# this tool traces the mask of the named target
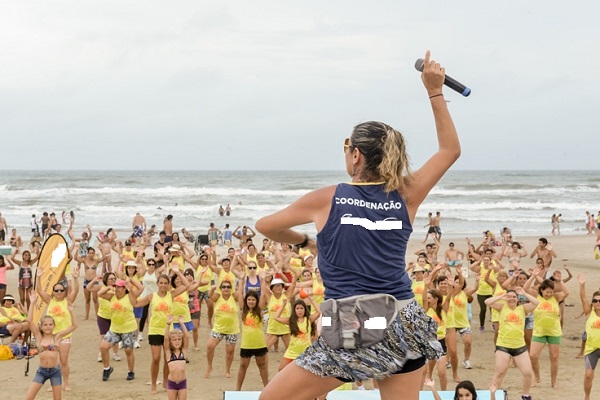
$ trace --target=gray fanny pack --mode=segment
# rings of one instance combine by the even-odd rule
[[[334,349],[347,349],[366,348],[381,342],[384,338],[386,330],[396,318],[400,308],[410,301],[399,302],[392,296],[388,294],[370,294],[353,296],[340,299],[329,299],[322,302],[320,306],[322,317],[322,323],[321,336],[327,345]]]

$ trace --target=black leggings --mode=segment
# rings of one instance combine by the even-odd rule
[[[148,304],[144,306],[143,309],[142,315],[139,322],[139,331],[140,333],[143,332],[146,321],[148,316],[149,304]]]
[[[480,327],[484,327],[485,325],[485,320],[487,307],[484,301],[492,297],[492,295],[479,295],[478,293],[477,298],[480,308],[479,313],[479,317]]]

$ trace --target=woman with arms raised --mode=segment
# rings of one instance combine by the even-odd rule
[[[271,240],[310,248],[315,253],[318,243],[290,228],[313,222],[318,232],[319,266],[326,290],[326,298],[338,301],[351,296],[385,293],[396,298],[397,317],[386,328],[383,340],[371,346],[349,349],[350,344],[336,350],[325,342],[323,335],[292,363],[278,373],[262,392],[260,399],[312,399],[348,381],[362,381],[374,378],[378,380],[382,399],[418,399],[426,359],[433,359],[442,354],[436,335],[437,326],[414,299],[409,277],[405,270],[405,253],[417,209],[429,192],[460,155],[460,147],[456,131],[442,94],[445,70],[426,53],[422,77],[435,118],[439,149],[418,171],[411,175],[404,137],[390,126],[379,122],[368,122],[357,125],[344,144],[346,169],[353,182],[324,188],[309,193],[288,207],[257,222],[256,228]]]

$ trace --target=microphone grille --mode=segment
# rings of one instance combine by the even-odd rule
[[[421,72],[423,71],[424,61],[424,59],[420,58],[416,60],[415,65],[416,70],[420,71]]]

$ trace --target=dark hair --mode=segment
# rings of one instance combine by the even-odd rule
[[[548,243],[547,239],[545,238],[539,238],[539,241],[543,243],[545,245],[549,244]]]
[[[540,296],[542,295],[542,291],[549,288],[554,289],[555,286],[553,281],[549,279],[545,279],[540,285],[538,289],[538,292]]]
[[[464,389],[468,390],[471,394],[474,400],[478,399],[477,398],[477,393],[476,389],[474,385],[471,381],[465,380],[466,381],[462,381],[456,385],[455,392],[454,400],[458,400],[459,398],[459,389]]]
[[[435,310],[435,311],[437,315],[440,319],[441,320],[443,319],[442,314],[442,310],[443,310],[442,306],[443,302],[443,297],[441,293],[437,290],[433,289],[431,289],[427,292],[437,299],[437,304]]]
[[[386,124],[381,122],[369,121],[355,126],[351,135],[351,149],[356,148],[363,154],[365,161],[364,168],[361,172],[361,179],[369,181],[374,180],[381,180],[385,181],[385,191],[390,192],[396,190],[403,192],[412,179],[409,160],[406,150],[406,145],[402,134]]]
[[[306,324],[307,334],[310,325],[311,337],[314,337],[316,334],[316,325],[314,321],[312,323],[310,320],[310,313],[307,306],[303,300],[299,299],[293,303],[290,317],[289,318],[290,333],[294,336],[298,336],[301,332],[298,326],[298,318],[295,311],[296,306],[301,305],[303,306],[305,311],[304,316]]]
[[[259,296],[256,290],[249,290],[244,297],[243,307],[242,312],[242,321],[244,321],[249,313],[256,319],[262,322],[262,311],[259,306]],[[256,305],[254,308],[250,309],[247,304],[247,299],[250,297],[254,297],[256,301]]]
[[[193,269],[191,268],[189,268],[185,270],[183,274],[185,276],[192,276],[193,279],[195,274]]]
[[[105,286],[107,286],[108,279],[112,274],[116,279],[116,275],[112,272],[105,272],[103,276],[102,281]]]

